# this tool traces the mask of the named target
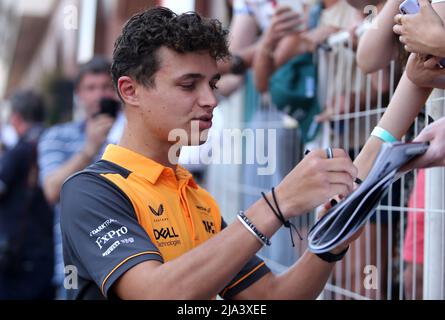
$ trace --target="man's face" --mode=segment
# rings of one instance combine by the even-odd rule
[[[207,53],[192,53],[180,54],[166,48],[161,48],[158,52],[161,62],[160,69],[155,75],[155,86],[149,88],[136,84],[140,107],[140,116],[144,122],[144,127],[161,141],[166,142],[172,130],[179,129],[187,133],[189,142],[186,144],[201,144],[206,141],[200,141],[191,142],[192,121],[196,129],[195,133],[200,134],[212,126],[213,111],[217,104],[217,100],[215,96],[216,85],[220,77],[218,73],[216,61]]]
[[[83,107],[86,114],[88,118],[95,114],[99,111],[99,103],[102,98],[108,98],[117,99],[117,98],[111,77],[106,73],[100,73],[96,74],[92,73],[87,73],[81,80],[77,89],[77,96],[78,96],[80,105]]]
[[[24,122],[22,117],[17,113],[16,112],[12,112],[9,118],[9,123],[11,126],[15,131],[18,134],[16,135],[20,135],[20,128],[23,122]]]

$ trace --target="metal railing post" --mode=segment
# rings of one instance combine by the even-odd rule
[[[425,300],[438,299],[444,299],[445,276],[445,272],[443,264],[445,249],[443,245],[444,233],[445,216],[443,212],[444,208],[444,197],[445,197],[443,168],[428,169],[426,174],[425,203],[425,239],[424,244],[423,297]],[[434,90],[427,107],[427,114],[431,115],[436,120],[444,116],[444,91],[440,90]]]

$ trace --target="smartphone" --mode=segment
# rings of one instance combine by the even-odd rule
[[[301,16],[303,17],[304,15],[304,10],[303,1],[301,0],[278,0],[274,3],[278,6],[283,6],[290,7],[293,11],[297,13]],[[305,23],[301,23],[300,25],[296,27],[295,31],[302,31],[306,29]]]
[[[117,118],[118,113],[121,107],[120,103],[117,100],[109,98],[102,98],[100,101],[99,106],[100,104],[100,109],[98,113],[97,112],[95,116],[99,115],[104,114],[108,115],[113,118]]]
[[[405,0],[400,4],[399,9],[402,14],[415,14],[419,12],[420,11],[420,7],[418,1],[416,0]]]
[[[304,12],[303,3],[301,0],[277,0],[276,2],[278,6],[285,6],[289,7],[294,11],[300,14],[301,16]]]
[[[404,0],[399,7],[400,12],[403,14],[416,14],[420,11],[420,7],[418,1],[416,0]],[[445,58],[441,60],[440,59],[439,65],[442,69],[443,68],[445,67]]]

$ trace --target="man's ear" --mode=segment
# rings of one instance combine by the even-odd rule
[[[118,83],[118,89],[119,93],[123,100],[126,106],[127,105],[131,105],[135,106],[139,105],[139,95],[138,97],[136,88],[137,84],[132,78],[127,76],[124,76],[119,78]]]

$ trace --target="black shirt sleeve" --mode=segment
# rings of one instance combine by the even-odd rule
[[[132,204],[126,195],[114,184],[98,174],[82,173],[68,180],[63,186],[61,196],[61,225],[63,241],[65,265],[76,265],[80,276],[95,282],[105,296],[109,294],[109,290],[118,278],[134,266],[144,261],[151,260],[156,260],[163,263],[163,259],[159,251],[151,241],[147,233],[138,222]]]
[[[263,260],[258,257],[259,256],[254,256],[241,270],[229,284],[220,292],[220,296],[224,299],[231,299],[237,294],[246,289],[265,275],[271,271],[266,265]],[[226,222],[222,219],[221,229],[223,229],[227,226]]]

